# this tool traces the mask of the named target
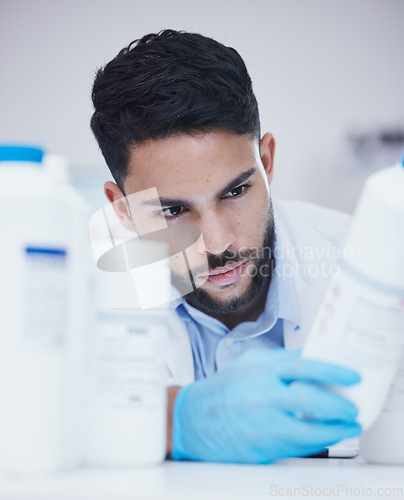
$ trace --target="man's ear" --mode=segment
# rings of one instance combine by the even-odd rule
[[[131,217],[127,201],[124,195],[118,186],[118,185],[111,181],[107,181],[104,185],[104,192],[106,196],[112,205],[121,223],[124,228],[130,231],[135,231],[134,224]]]
[[[260,154],[262,163],[266,172],[269,184],[271,184],[273,177],[274,158],[275,150],[275,140],[271,133],[265,133],[260,142]]]

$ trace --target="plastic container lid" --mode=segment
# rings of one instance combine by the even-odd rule
[[[41,163],[43,158],[44,152],[41,148],[37,147],[20,145],[0,145],[0,162],[2,161],[13,162],[11,161],[20,162],[26,162]]]

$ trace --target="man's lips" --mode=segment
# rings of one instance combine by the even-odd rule
[[[208,273],[201,275],[206,278],[210,282],[216,285],[227,285],[237,281],[241,274],[244,268],[244,264],[248,263],[248,259],[239,262],[233,263],[223,267],[214,269]]]

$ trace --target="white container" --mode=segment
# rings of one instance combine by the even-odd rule
[[[85,366],[88,335],[91,320],[90,307],[90,277],[94,266],[90,238],[88,232],[88,223],[91,212],[89,205],[70,184],[70,173],[67,159],[61,156],[52,154],[45,154],[43,161],[43,169],[50,178],[54,188],[69,206],[71,226],[71,235],[70,254],[74,265],[70,268],[68,277],[70,294],[68,303],[67,326],[67,336],[65,348],[65,363],[64,370],[66,377],[66,386],[64,390],[64,399],[65,409],[63,413],[63,452],[64,468],[71,469],[80,465],[83,460],[85,389],[84,383],[86,372]]]
[[[352,368],[361,374],[362,382],[350,388],[336,390],[354,402],[359,410],[358,420],[365,430],[374,423],[382,408],[395,374],[404,344],[404,268],[402,260],[404,253],[404,169],[399,165],[378,171],[368,178],[357,206],[353,222],[345,246],[345,257],[341,265],[341,271],[329,288],[315,320],[302,356],[332,362]]]
[[[163,355],[167,338],[167,312],[148,311],[100,310],[96,314],[92,335],[89,368],[85,446],[85,463],[94,466],[110,466],[119,467],[158,464],[164,460],[166,452],[166,372]]]
[[[0,147],[0,231],[2,235],[0,255],[0,398],[2,405],[0,416],[0,474],[26,476],[60,471],[65,463],[64,447],[65,425],[64,417],[68,405],[65,395],[69,382],[66,368],[69,348],[69,316],[73,310],[71,299],[80,283],[72,284],[71,277],[77,271],[77,252],[74,248],[74,224],[70,203],[42,166],[42,151],[34,148]]]
[[[85,463],[89,465],[114,467],[148,465],[162,463],[166,454],[166,386],[167,374],[164,359],[164,354],[170,319],[170,272],[168,264],[168,246],[164,243],[139,239],[136,233],[123,229],[110,204],[91,216],[90,227],[94,257],[98,267],[93,273],[93,304],[94,316],[88,352],[88,376],[85,445]]]
[[[390,389],[383,408],[378,418],[373,424],[360,438],[360,453],[368,462],[386,464],[404,465],[404,363],[404,353],[392,385]]]

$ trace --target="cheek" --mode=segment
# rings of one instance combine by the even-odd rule
[[[136,231],[139,236],[145,236],[151,233],[162,230],[167,228],[164,219],[160,220],[138,213],[136,217],[133,218],[134,224]]]
[[[262,235],[263,229],[267,224],[271,205],[269,192],[267,190],[264,183],[259,183],[246,195],[245,200],[241,199],[239,205],[232,212],[232,217],[235,222],[235,226],[237,230],[253,237],[258,234],[260,236]]]
[[[169,265],[172,272],[180,276],[187,276],[191,272],[195,280],[199,274],[203,274],[208,272],[209,268],[207,259],[206,254],[202,254],[196,251],[195,245],[187,248],[185,252],[180,252],[170,257],[169,261]]]
[[[182,252],[181,252],[170,257],[169,261],[169,265],[172,272],[177,274],[184,275],[187,271],[187,265],[183,255]]]
[[[242,217],[237,217],[234,227],[235,228],[236,238],[238,245],[254,247],[260,247],[263,242],[264,235],[267,229],[269,213],[269,207],[265,204],[262,205],[259,209],[251,210]]]

